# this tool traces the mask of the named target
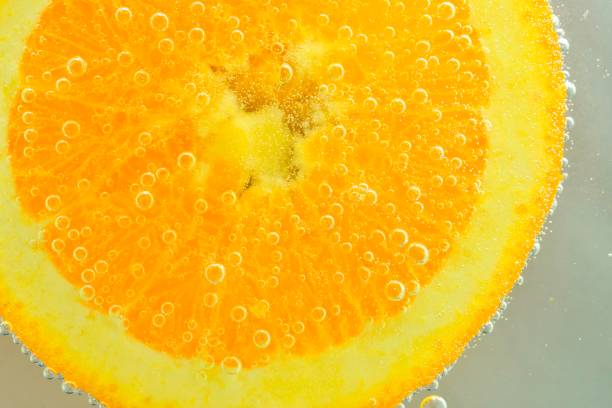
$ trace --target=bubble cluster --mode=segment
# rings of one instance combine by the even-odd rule
[[[273,13],[257,4],[245,4],[239,13],[229,2],[214,5],[199,1],[179,1],[173,7],[159,3],[155,9],[130,2],[129,7],[103,0],[86,33],[73,20],[80,18],[76,8],[52,3],[35,32],[74,43],[97,44],[94,50],[65,47],[58,39],[31,43],[22,63],[25,74],[10,119],[11,164],[21,205],[36,220],[47,224],[42,244],[84,304],[118,318],[133,337],[171,355],[201,359],[233,376],[246,367],[265,366],[279,353],[298,355],[322,350],[359,334],[369,322],[377,323],[406,311],[439,270],[469,221],[480,189],[487,151],[487,125],[481,117],[489,92],[488,69],[477,33],[470,25],[468,4],[459,1],[415,2],[414,6],[388,3],[365,11],[342,0],[336,5],[280,8]],[[66,14],[50,25],[51,12]],[[335,6],[345,11],[340,19]]]

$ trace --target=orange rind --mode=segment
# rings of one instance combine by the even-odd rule
[[[431,382],[461,355],[466,345],[488,322],[515,283],[554,200],[561,179],[566,93],[561,54],[549,4],[542,0],[275,1],[164,1],[6,0],[0,4],[0,122],[2,157],[0,164],[0,314],[10,328],[52,372],[62,372],[71,387],[83,388],[107,407],[395,407],[407,394]]]

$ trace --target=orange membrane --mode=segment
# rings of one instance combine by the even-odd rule
[[[9,135],[12,171],[22,209],[44,227],[37,244],[91,308],[117,317],[132,336],[149,346],[175,356],[200,358],[231,371],[268,364],[275,356],[314,354],[358,335],[366,325],[409,310],[411,301],[439,270],[472,215],[486,161],[487,127],[480,112],[488,103],[489,72],[477,32],[468,24],[469,8],[465,1],[410,0],[390,3],[382,1],[260,2],[104,1],[51,2],[30,37],[21,63],[21,87],[10,113]]]

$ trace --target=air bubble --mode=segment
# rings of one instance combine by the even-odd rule
[[[327,71],[328,75],[332,81],[340,81],[344,78],[345,72],[345,70],[342,64],[338,63],[333,63],[328,66]]]
[[[322,13],[318,15],[316,19],[318,25],[319,24],[321,26],[325,26],[329,24],[330,22],[330,17],[328,14]]]
[[[77,188],[82,191],[86,191],[90,189],[88,188],[91,187],[91,181],[88,180],[90,179],[83,178],[78,181],[77,182]]]
[[[458,145],[463,146],[467,143],[467,137],[462,133],[458,133],[455,136],[455,140]]]
[[[211,98],[209,94],[205,92],[201,92],[196,95],[196,102],[199,106],[204,107],[208,106],[211,102]]]
[[[144,266],[140,263],[133,263],[130,267],[130,272],[132,276],[136,279],[140,279],[144,277],[145,275],[145,270]],[[139,242],[139,246],[141,246],[140,244]]]
[[[567,93],[569,98],[573,98],[576,95],[577,91],[576,85],[572,82],[568,80],[566,83]]]
[[[410,255],[415,261],[419,265],[423,265],[427,263],[429,259],[429,251],[427,247],[423,244],[419,243],[411,243],[408,250]]]
[[[232,15],[227,18],[228,25],[232,28],[238,28],[240,25],[240,18],[236,16]]]
[[[217,285],[224,281],[225,275],[225,269],[224,265],[217,263],[213,263],[206,267],[204,272],[206,280],[213,285]]]
[[[145,190],[138,193],[135,198],[135,204],[138,209],[143,210],[148,210],[152,208],[155,202],[153,194],[150,192]]]
[[[415,62],[416,68],[421,71],[423,71],[427,69],[429,64],[427,60],[425,58],[419,57]]]
[[[324,198],[329,198],[332,196],[333,192],[333,188],[327,182],[323,182],[319,184],[318,189],[319,194]]]
[[[177,237],[177,234],[175,230],[171,229],[167,230],[162,233],[162,241],[166,244],[172,244],[176,241]]]
[[[385,51],[383,55],[384,55],[385,61],[387,64],[391,64],[395,61],[396,57],[396,54],[392,51],[388,50],[386,51]]]
[[[78,137],[80,134],[81,128],[79,122],[72,120],[68,120],[63,123],[62,128],[62,132],[65,137],[70,139]]]
[[[243,306],[236,306],[231,309],[230,314],[231,319],[235,322],[240,323],[247,319],[248,313],[247,309]]]
[[[472,47],[473,43],[472,39],[469,35],[465,34],[458,36],[457,44],[462,48],[465,49],[471,47]]]
[[[159,313],[157,314],[155,314],[152,319],[152,323],[154,327],[160,328],[164,326],[166,322],[166,318],[163,314]]]
[[[332,131],[335,137],[337,137],[343,139],[346,137],[347,132],[346,127],[341,124],[334,126],[333,130]]]
[[[326,309],[320,306],[316,306],[318,307],[313,308],[311,312],[312,319],[316,322],[321,322],[326,319],[327,313]]]
[[[93,300],[95,297],[96,292],[94,287],[90,285],[85,285],[79,289],[79,294],[82,300],[87,301],[87,302]]]
[[[167,55],[173,52],[175,48],[175,44],[173,40],[170,38],[162,38],[158,43],[158,49],[162,54]]]
[[[122,24],[126,24],[130,22],[131,21],[133,16],[131,10],[127,7],[121,7],[117,8],[114,14],[115,19],[118,23]]]
[[[280,75],[281,81],[286,82],[290,82],[293,77],[294,74],[293,69],[290,64],[286,63],[282,63],[280,69]]]
[[[272,245],[276,245],[279,243],[280,239],[280,235],[276,232],[269,232],[267,235],[267,242]]]
[[[144,172],[140,177],[140,184],[144,187],[151,187],[155,184],[156,180],[156,176],[151,172]]]
[[[67,71],[71,76],[76,77],[81,77],[86,73],[88,65],[86,61],[82,57],[78,56],[72,58],[67,61],[66,67]]]
[[[72,255],[75,260],[79,262],[81,262],[87,259],[88,255],[88,253],[87,249],[82,246],[77,246],[73,251]]]
[[[400,248],[404,246],[408,243],[409,238],[408,234],[404,229],[400,228],[396,228],[391,231],[391,232],[389,236],[389,239],[392,244]]]
[[[138,136],[138,143],[142,146],[148,146],[152,141],[152,135],[150,132],[144,131],[146,132],[141,132]]]
[[[45,367],[42,372],[44,378],[48,380],[52,380],[56,378],[56,372],[52,369],[48,367]]]
[[[57,238],[51,241],[51,248],[54,252],[58,253],[62,251],[65,247],[65,243],[64,240]]]
[[[35,129],[26,129],[23,133],[23,137],[27,143],[33,143],[37,138],[38,140],[38,131]]]
[[[150,81],[150,75],[146,70],[142,69],[136,71],[133,75],[133,79],[137,86],[146,86]]]
[[[31,103],[35,100],[37,95],[35,90],[31,88],[24,88],[21,93],[21,100],[25,103]]]
[[[405,298],[406,293],[406,289],[403,283],[397,280],[390,280],[385,286],[385,294],[388,300],[396,302],[401,301]]]
[[[401,114],[405,112],[407,107],[405,101],[401,98],[394,98],[391,102],[390,107],[392,112],[396,114]]]
[[[236,375],[241,371],[242,365],[241,361],[238,357],[232,356],[228,356],[223,359],[221,365],[222,370],[226,373],[232,375]]]
[[[54,223],[55,227],[59,230],[64,230],[70,227],[70,220],[67,216],[61,215],[57,217],[56,217],[54,221]]]
[[[122,51],[118,53],[117,57],[117,61],[119,65],[123,67],[127,67],[131,65],[134,61],[134,56],[128,51]]]
[[[338,36],[340,39],[347,40],[351,39],[353,36],[353,31],[351,27],[347,25],[344,25],[338,28]]]
[[[28,124],[26,125],[32,124],[34,118],[34,114],[32,112],[28,111],[27,111],[22,114],[21,118],[24,124]]]
[[[204,295],[203,300],[205,306],[209,308],[212,308],[217,305],[219,299],[217,294],[212,292],[209,292]]]
[[[291,329],[294,333],[298,334],[302,334],[305,330],[305,326],[304,322],[300,321],[296,321],[292,326]]]
[[[244,41],[244,34],[241,30],[237,29],[236,29],[232,31],[230,35],[230,39],[233,43],[238,44]]]
[[[324,229],[329,230],[333,229],[335,225],[335,220],[333,216],[328,214],[329,215],[325,215],[320,218],[320,223],[323,227]]]
[[[169,24],[169,18],[165,13],[161,12],[153,13],[149,19],[149,23],[152,29],[159,32],[167,31]]]
[[[166,316],[169,315],[173,314],[175,310],[175,306],[174,303],[170,302],[164,302],[161,306],[161,308],[160,309],[162,314]]]
[[[197,213],[201,214],[205,213],[208,209],[208,205],[207,200],[199,198],[201,199],[197,199],[194,204],[194,208]]]
[[[189,170],[193,169],[196,163],[196,159],[195,155],[191,152],[183,152],[178,155],[177,160],[177,164],[181,169],[185,170]]]
[[[446,20],[450,20],[456,17],[456,8],[454,4],[450,2],[446,1],[439,4],[437,9],[439,17]]]
[[[253,336],[253,341],[256,347],[261,349],[266,348],[270,345],[271,341],[271,337],[269,332],[265,330],[261,329],[257,330],[256,330]]]
[[[436,379],[434,379],[430,384],[425,387],[426,390],[429,391],[433,391],[438,389],[439,387],[439,381]]]
[[[286,334],[283,338],[282,340],[282,344],[284,348],[290,349],[295,346],[296,340],[294,336],[290,334]]]
[[[225,205],[230,206],[235,204],[237,200],[237,197],[235,192],[230,190],[231,191],[227,191],[222,194],[222,201]]]
[[[439,175],[434,175],[431,180],[432,180],[432,185],[435,187],[440,187],[443,185],[444,181],[443,177]]]
[[[194,27],[189,31],[188,35],[189,41],[190,41],[195,44],[202,44],[206,39],[206,34],[204,30],[202,28],[198,27]]]
[[[61,386],[62,391],[67,394],[73,394],[78,391],[77,390],[76,385],[72,382],[68,381],[64,381]]]
[[[462,167],[463,163],[463,162],[460,158],[456,157],[455,157],[450,160],[450,162],[451,166],[455,169],[458,170]]]
[[[231,265],[235,267],[240,266],[242,262],[243,258],[240,252],[236,251],[232,252],[228,255],[228,260],[230,264]]]
[[[96,276],[96,272],[92,269],[91,268],[87,268],[82,271],[81,276],[81,280],[85,283],[90,283],[94,280]]]
[[[45,202],[45,208],[49,211],[57,211],[60,207],[62,203],[60,196],[53,194],[55,195],[50,195],[46,197]]]
[[[65,140],[60,140],[56,142],[55,146],[55,150],[58,154],[62,155],[67,153],[70,149],[70,144]]]
[[[189,331],[187,331],[183,333],[182,338],[183,342],[188,343],[190,343],[193,339],[193,334]]]
[[[429,96],[427,91],[425,89],[421,88],[417,88],[412,94],[412,99],[415,103],[419,104],[423,104],[427,102],[429,100]]]
[[[200,1],[195,1],[191,3],[190,8],[191,12],[196,15],[200,15],[205,13],[206,7],[204,3]]]
[[[372,112],[376,110],[378,106],[378,100],[373,97],[369,97],[364,100],[363,105],[366,110]]]
[[[64,77],[60,77],[62,78],[57,79],[55,83],[55,87],[58,92],[63,93],[64,93],[68,92],[71,88],[71,81]]]
[[[446,400],[442,397],[437,395],[432,395],[427,397],[421,402],[420,407],[421,408],[447,408],[447,404]]]
[[[10,335],[12,330],[12,326],[10,322],[6,321],[4,321],[0,323],[0,335],[5,336],[6,336]]]

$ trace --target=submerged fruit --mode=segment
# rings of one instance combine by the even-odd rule
[[[560,55],[548,5],[543,1],[422,1],[246,2],[10,1],[1,7],[2,94],[0,123],[7,159],[0,167],[0,199],[5,221],[0,228],[0,315],[12,322],[15,333],[54,370],[65,375],[111,407],[132,406],[286,406],[327,407],[394,406],[409,392],[430,382],[446,366],[455,361],[467,343],[487,321],[515,281],[550,206],[560,180],[565,94]]]

